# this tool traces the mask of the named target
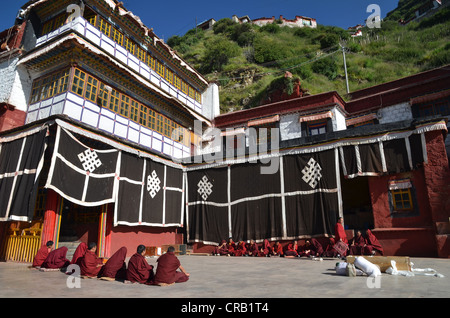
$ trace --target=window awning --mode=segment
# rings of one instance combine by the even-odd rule
[[[394,180],[389,182],[389,190],[395,190],[412,188],[412,185],[410,179],[403,179],[399,180]]]
[[[357,117],[348,119],[346,121],[346,125],[349,126],[354,125],[360,123],[366,122],[375,119],[377,119],[377,117],[376,113],[370,113],[372,114],[368,114],[361,116]]]
[[[318,113],[307,116],[302,116],[299,118],[299,122],[305,122],[318,120],[327,118],[331,118],[333,117],[333,113],[331,111],[327,111],[327,112]]]
[[[245,134],[245,128],[241,127],[243,128],[228,129],[224,131],[221,132],[221,136],[233,136],[241,134]]]
[[[248,125],[248,127],[254,126],[258,126],[279,121],[280,117],[279,115],[274,115],[276,116],[267,117],[254,120],[249,121],[247,125]]]

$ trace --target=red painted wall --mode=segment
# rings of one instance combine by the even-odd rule
[[[16,110],[12,108],[7,105],[3,104],[4,105],[0,105],[0,132],[15,128],[24,125],[26,117],[26,112],[20,111],[21,110]]]
[[[167,228],[143,226],[127,226],[119,225],[121,226],[112,227],[110,234],[110,255],[114,254],[119,249],[124,246],[127,248],[127,257],[132,256],[136,251],[138,245],[142,244],[146,246],[152,246],[161,247],[162,245],[175,244],[182,244],[182,234],[178,233],[178,229],[173,227]]]

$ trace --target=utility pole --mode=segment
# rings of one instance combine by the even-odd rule
[[[345,71],[346,85],[347,90],[347,94],[349,94],[349,87],[348,78],[346,62],[345,49],[345,47],[340,44],[339,45],[341,46],[343,54],[344,67]]]

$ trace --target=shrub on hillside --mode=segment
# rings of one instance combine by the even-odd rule
[[[240,54],[240,50],[238,45],[224,37],[218,37],[211,41],[205,43],[206,50],[203,58],[203,62],[202,71],[205,73],[209,73],[215,71],[221,71],[224,65],[226,65],[230,59],[239,55]]]

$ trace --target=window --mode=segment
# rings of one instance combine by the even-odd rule
[[[146,106],[142,105],[140,105],[139,112],[139,124],[143,126],[147,127],[147,123],[148,109]]]
[[[136,101],[132,100],[131,99],[130,115],[130,119],[135,122],[138,122],[139,112],[139,105]]]
[[[192,88],[194,87],[188,86],[188,96],[194,99],[195,97],[195,90]]]
[[[123,34],[119,31],[117,29],[113,28],[112,37],[113,41],[120,45],[121,46],[123,46],[123,38],[124,40]]]
[[[117,113],[119,109],[119,100],[120,94],[116,90],[112,89],[110,95],[109,107],[108,108],[113,111]]]
[[[411,192],[410,188],[406,189],[391,190],[392,196],[393,202],[393,207],[395,211],[408,211],[412,209],[413,207]]]
[[[49,98],[62,93],[66,91],[67,89],[69,77],[69,71],[70,70],[66,69],[45,77],[38,79],[33,82],[30,101],[30,104]]]
[[[164,117],[160,114],[156,114],[156,131],[160,133],[160,134],[164,134]]]
[[[145,63],[146,61],[146,54],[145,50],[137,46],[136,47],[136,54],[139,60],[140,60]]]
[[[124,95],[121,96],[120,110],[120,114],[124,116],[124,117],[128,117],[129,115],[130,102],[130,98],[128,96]]]
[[[148,127],[152,130],[156,130],[156,114],[153,110],[149,109],[148,114]]]
[[[54,31],[64,25],[67,17],[67,13],[63,13],[49,20],[44,23],[42,29],[41,36],[45,35],[53,31]]]
[[[100,83],[99,87],[99,91],[97,99],[97,104],[101,107],[108,107],[109,95],[111,88],[108,86],[102,83]]]
[[[108,37],[112,36],[111,35],[111,26],[107,21],[102,18],[100,18],[100,22],[99,27],[100,31]]]
[[[171,69],[166,69],[165,79],[171,84],[173,84],[173,71],[169,70]]]
[[[134,42],[129,39],[130,38],[125,38],[125,46],[126,50],[132,54],[136,53],[135,52],[135,46]]]
[[[98,80],[88,75],[88,77],[85,91],[85,95],[86,99],[87,99],[95,103],[96,103],[97,95],[98,84]]]
[[[326,133],[327,121],[325,120],[320,120],[318,121],[309,122],[307,123],[307,127],[308,135],[311,136]]]
[[[415,194],[415,190],[410,179],[408,178],[402,179],[389,181],[388,187],[389,189],[389,201],[391,212],[391,216],[395,217],[396,216],[415,216],[419,214],[419,212]]]
[[[195,100],[200,103],[201,103],[202,100],[201,99],[202,96],[201,95],[199,92],[195,91]]]
[[[72,87],[71,91],[81,96],[83,96],[83,89],[84,87],[86,74],[78,69],[75,69],[72,86]]]
[[[156,69],[156,62],[155,58],[150,55],[147,55],[147,63],[150,68],[154,70]]]
[[[158,74],[164,77],[165,66],[160,62],[158,61],[156,61],[156,70]]]
[[[174,84],[177,89],[181,89],[181,81],[180,76],[179,78],[176,74],[174,77]]]
[[[181,85],[181,89],[183,93],[188,94],[188,84],[186,82],[182,81]]]
[[[95,14],[91,14],[87,16],[86,15],[86,19],[88,22],[89,23],[93,26],[96,26],[97,20],[97,16]]]

